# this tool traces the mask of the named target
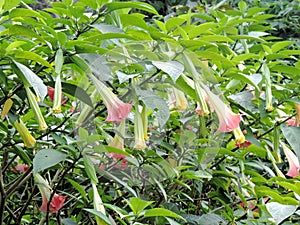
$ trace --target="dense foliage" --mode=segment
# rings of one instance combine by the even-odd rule
[[[296,42],[275,32],[275,16],[270,6],[240,1],[232,1],[232,5],[207,1],[171,1],[163,6],[160,1],[64,0],[50,3],[49,7],[38,9],[32,1],[9,0],[0,2],[0,105],[1,111],[0,134],[0,224],[191,224],[208,225],[219,224],[298,224],[300,219],[299,205],[300,197],[299,173],[300,143],[300,89],[299,84],[300,64],[298,58],[300,51]],[[298,28],[290,27],[296,35]]]

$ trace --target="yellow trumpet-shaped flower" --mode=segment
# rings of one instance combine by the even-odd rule
[[[25,88],[29,102],[30,106],[34,113],[39,126],[39,130],[46,130],[48,127],[45,121],[41,111],[38,105],[38,103],[36,99],[34,94],[32,92],[29,87],[25,87]]]
[[[31,135],[29,131],[25,125],[20,118],[19,122],[17,119],[14,123],[15,128],[16,128],[23,140],[25,148],[26,147],[32,147],[34,146],[36,142],[35,138]]]
[[[233,134],[234,134],[236,140],[236,144],[237,144],[239,145],[244,143],[245,141],[245,137],[239,126],[237,128],[233,130]]]
[[[10,110],[13,104],[13,102],[12,97],[11,97],[7,99],[4,104],[3,109],[1,113],[1,115],[2,119],[6,117],[6,116]]]

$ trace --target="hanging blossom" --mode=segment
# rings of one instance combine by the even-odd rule
[[[25,125],[22,121],[21,119],[14,121],[14,125],[17,130],[19,133],[24,143],[24,146],[27,147],[32,147],[34,146],[36,142],[35,138],[31,135],[29,131]]]
[[[171,101],[173,108],[179,109],[177,110],[181,112],[182,112],[186,110],[188,105],[188,103],[184,93],[176,88],[175,89],[173,86],[172,91],[169,96],[169,98]]]
[[[52,106],[53,113],[58,114],[61,112],[62,95],[62,91],[61,80],[60,75],[57,75],[55,83],[55,89],[53,103],[53,108]]]
[[[202,85],[202,86],[207,95],[208,98],[214,109],[217,114],[219,121],[219,126],[218,131],[221,132],[229,132],[234,130],[239,127],[239,124],[241,120],[241,116],[242,115],[233,113],[231,109],[216,95],[210,91],[208,87],[203,84]]]
[[[10,110],[13,104],[13,97],[14,96],[10,97],[5,101],[2,112],[1,111],[1,115],[2,119],[6,117],[6,116]]]
[[[109,145],[109,146],[120,149],[121,150],[125,151],[124,144],[124,138],[123,138],[125,134],[125,120],[122,120],[117,130],[117,132],[114,137],[112,141]],[[113,152],[109,152],[108,154],[109,156],[117,161],[121,160],[121,163],[125,163],[129,162],[125,159],[127,155],[118,153]]]
[[[41,111],[38,104],[36,97],[32,92],[29,87],[25,86],[25,88],[27,95],[30,106],[34,113],[34,114],[39,126],[39,130],[46,130],[48,127],[45,121]]]
[[[237,128],[233,130],[233,133],[235,137],[236,143],[236,144],[240,145],[244,144],[246,140],[245,141],[245,137],[239,126]]]
[[[139,110],[139,106],[140,105],[136,104],[135,109],[134,123],[134,127],[135,141],[134,148],[139,150],[143,150],[147,147],[145,143],[145,138],[144,129],[145,125],[144,125],[141,112]]]
[[[42,196],[42,205],[40,208],[41,211],[43,211],[47,212],[47,207],[49,200],[51,192],[51,189],[47,181],[39,174],[35,174],[34,176],[36,184],[37,184]],[[66,198],[65,196],[59,195],[55,193],[53,196],[49,206],[49,211],[50,213],[54,213],[61,209],[62,208]]]
[[[289,170],[287,174],[286,175],[294,178],[299,176],[300,165],[298,157],[282,142],[280,140],[280,144],[281,144],[285,155],[286,155],[289,165]]]
[[[109,122],[118,123],[125,119],[129,114],[131,112],[132,106],[131,104],[125,103],[118,98],[109,88],[94,76],[90,75],[91,78],[97,90],[101,96],[105,105],[106,105],[108,111],[108,115],[106,120],[104,121]]]

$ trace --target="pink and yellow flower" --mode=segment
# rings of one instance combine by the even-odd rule
[[[99,80],[91,74],[91,78],[103,100],[105,105],[106,105],[108,111],[108,115],[106,120],[104,121],[109,122],[118,123],[125,119],[129,114],[131,112],[132,106],[131,104],[125,103],[118,98],[110,89]]]
[[[210,102],[214,109],[217,114],[219,121],[219,126],[218,131],[221,132],[229,132],[234,130],[238,127],[241,120],[241,116],[242,115],[233,113],[231,109],[216,95],[210,91],[208,87],[207,87],[203,84],[202,86],[206,93]]]

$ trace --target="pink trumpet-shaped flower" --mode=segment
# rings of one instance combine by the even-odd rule
[[[294,103],[294,104],[296,111],[296,118],[295,120],[296,124],[295,122],[296,126],[300,126],[300,104]]]
[[[99,80],[91,74],[91,78],[103,100],[105,105],[106,105],[108,112],[108,116],[106,120],[104,121],[109,122],[118,123],[125,119],[129,114],[131,112],[132,106],[131,104],[125,103],[118,98],[110,89]]]
[[[51,192],[51,189],[47,181],[39,174],[35,174],[34,177],[42,196],[42,205],[40,208],[41,211],[47,211],[47,207],[49,200]],[[55,194],[54,194],[51,200],[49,207],[49,211],[50,213],[54,213],[61,209],[65,201],[66,197],[61,195]]]
[[[61,209],[63,205],[66,198],[66,197],[61,195],[55,194],[54,195],[52,199],[49,207],[49,211],[50,213],[54,213]],[[41,211],[47,211],[48,198],[44,194],[42,202],[42,206],[40,208]]]
[[[283,143],[280,140],[280,144],[282,145],[285,156],[286,155],[289,165],[289,170],[287,174],[286,175],[294,178],[299,176],[300,165],[298,157]]]
[[[219,121],[219,126],[218,131],[221,132],[229,132],[234,130],[238,127],[241,120],[241,116],[242,115],[233,113],[231,109],[216,95],[209,90],[209,88],[202,84],[202,86],[206,93],[210,102],[214,109],[217,114]]]

